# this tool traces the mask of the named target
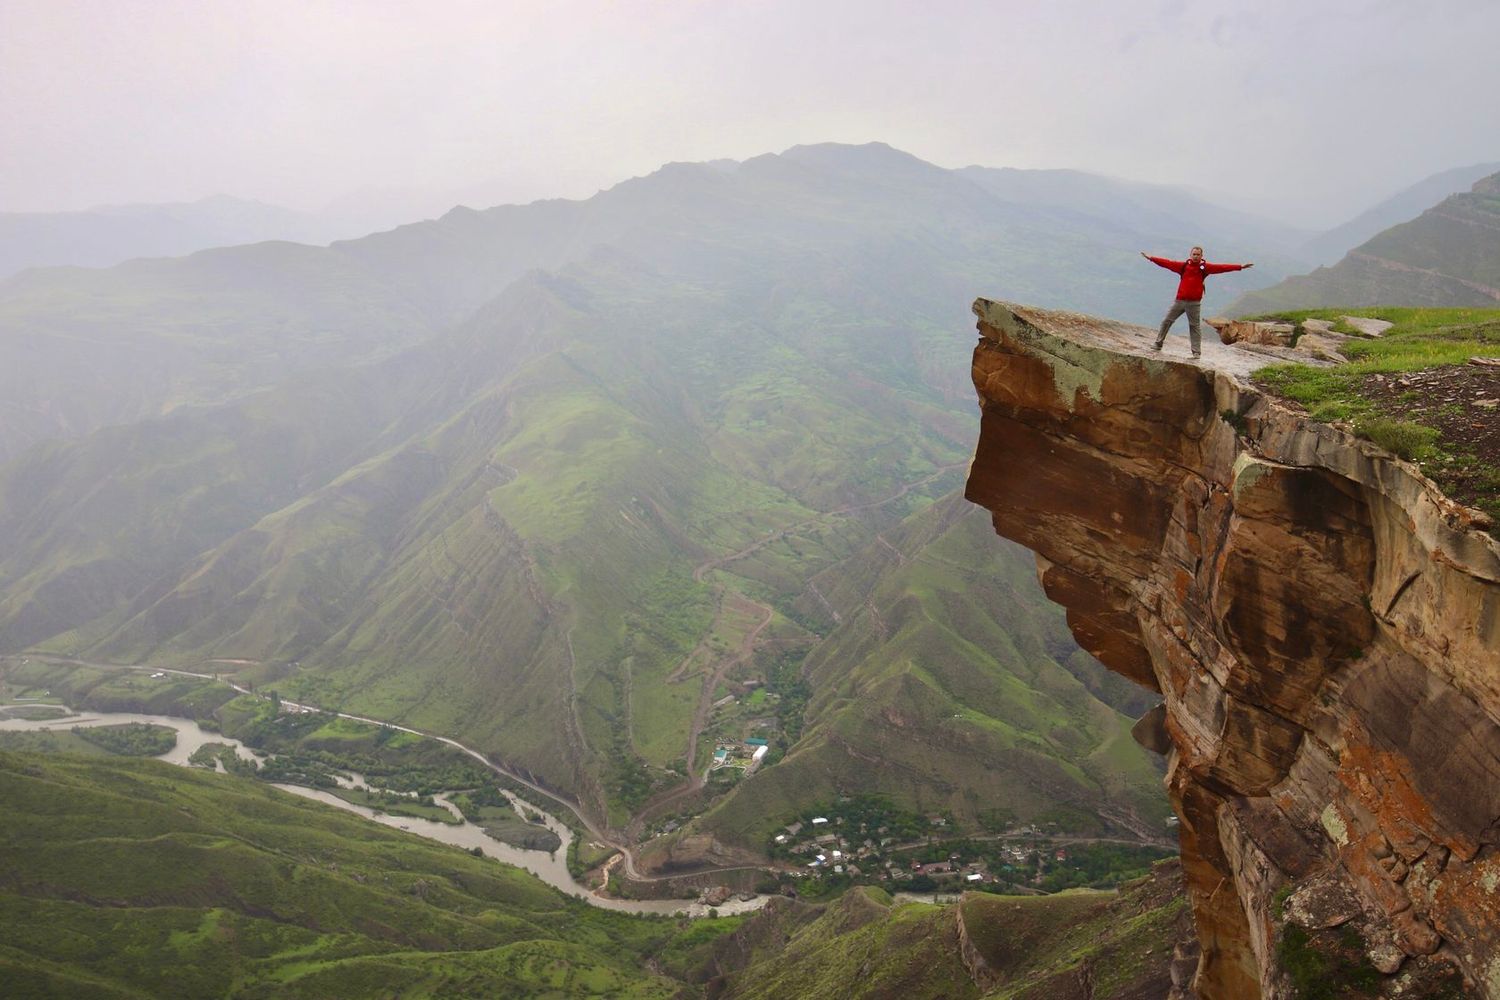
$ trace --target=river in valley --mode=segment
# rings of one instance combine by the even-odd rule
[[[542,815],[544,824],[561,838],[562,843],[556,852],[522,849],[499,841],[471,822],[452,824],[426,819],[391,815],[344,800],[325,790],[277,783],[279,789],[360,815],[368,820],[467,850],[478,848],[485,856],[525,869],[550,886],[601,908],[637,914],[676,914],[705,917],[711,908],[699,902],[683,900],[626,900],[599,896],[574,880],[566,865],[567,849],[574,833],[566,824],[528,801],[527,808]],[[178,734],[175,748],[155,758],[186,767],[193,752],[208,742],[231,745],[242,756],[251,757],[249,749],[236,740],[201,728],[195,721],[175,717],[132,713],[80,712],[62,718],[31,720],[7,717],[0,711],[0,731],[66,731],[76,727],[146,723],[170,728]],[[765,905],[766,896],[745,900],[732,899],[714,908],[720,915],[747,912]],[[339,783],[349,787],[366,784],[362,776],[355,774]],[[435,799],[457,816],[457,809],[442,795]],[[0,710],[51,706],[2,704]]]

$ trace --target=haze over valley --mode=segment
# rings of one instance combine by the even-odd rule
[[[1017,821],[1048,817],[1150,840],[1165,837],[1157,765],[1125,735],[1146,701],[1080,651],[1035,584],[1029,553],[994,548],[985,519],[955,496],[972,442],[961,309],[966,289],[996,283],[1023,298],[1149,321],[1161,294],[1128,247],[1184,244],[1210,226],[1261,266],[1221,281],[1222,293],[1289,274],[1302,235],[1178,192],[1067,172],[947,171],[882,144],[801,147],[739,163],[674,164],[585,200],[470,210],[323,248],[276,242],[92,269],[36,269],[0,285],[0,323],[20,362],[9,369],[0,516],[4,568],[0,620],[6,651],[222,671],[286,697],[459,738],[563,795],[599,826],[630,842],[708,810],[687,829],[712,836],[699,863],[758,857],[775,825],[845,794],[880,791],[905,806],[975,821],[999,799]],[[774,752],[754,781],[703,780],[715,747],[762,736]],[[681,832],[645,849],[658,864],[680,864]]]
[[[1085,309],[1153,300],[1132,260],[1107,239],[1145,213],[1123,196],[1115,219],[1005,200],[993,193],[1006,178],[941,170],[886,146],[801,148],[735,165],[675,165],[586,201],[464,212],[323,250],[275,244],[221,251],[98,272],[40,272],[11,282],[10,321],[45,358],[74,344],[76,315],[40,317],[36,281],[70,282],[120,352],[15,370],[12,397],[47,396],[50,446],[32,448],[13,422],[5,484],[5,633],[10,645],[106,662],[252,661],[242,676],[310,701],[466,738],[584,802],[594,816],[620,826],[653,795],[690,779],[710,756],[701,704],[817,653],[798,673],[816,671],[798,748],[772,712],[779,758],[757,784],[801,788],[782,811],[867,783],[924,806],[973,812],[980,772],[1027,772],[1035,809],[1088,806],[1109,786],[1139,831],[1160,824],[1150,766],[1086,686],[1099,682],[1031,582],[1028,555],[1009,573],[976,556],[984,519],[953,499],[972,436],[963,377],[962,289],[990,274]],[[946,738],[845,788],[851,753],[894,738],[888,704],[955,730]],[[178,302],[174,372],[149,362],[126,387],[118,377],[134,357],[152,359],[161,301]],[[1068,746],[1033,736],[1041,716],[1068,720]],[[1086,286],[1051,263],[1063,254],[1092,262]],[[956,625],[958,617],[996,629],[999,653]],[[759,839],[725,819],[719,834],[752,847]],[[87,428],[170,408],[170,413],[88,433]],[[1185,237],[1135,230],[1126,245]],[[1173,195],[1190,228],[1196,200]],[[1084,771],[1048,774],[1054,756]]]
[[[1441,84],[1488,93],[1493,61],[1467,57],[1496,14],[1455,0],[1446,27],[1383,5],[1153,8],[1129,17],[1068,3],[1046,13],[942,3],[925,15],[830,5],[583,7],[441,3],[426,14],[345,4],[133,13],[113,1],[20,2],[0,22],[0,159],[0,883],[0,980],[31,996],[1193,997],[1193,983],[1256,982],[1277,996],[1297,963],[1247,930],[1208,932],[1217,905],[1241,920],[1292,878],[1210,896],[1205,882],[1266,848],[1234,781],[1332,736],[1281,704],[1302,692],[1231,670],[1252,639],[1278,651],[1323,642],[1313,624],[1251,612],[1254,586],[1288,585],[1377,614],[1362,549],[1299,526],[1249,568],[1204,553],[1280,509],[1201,470],[1267,460],[1271,403],[1356,443],[1362,469],[1390,461],[1427,484],[1445,530],[1484,534],[1496,504],[1488,416],[1500,268],[1496,111],[1419,100]],[[1247,269],[1211,275],[1202,316],[1279,314],[1208,340],[1201,368],[1178,335],[1149,351],[1177,279],[1140,259],[1193,248]],[[1408,341],[1456,371],[1441,410],[1387,354]],[[1287,662],[1395,662],[1375,625]],[[1460,976],[1407,937],[1403,959],[1435,998]],[[1369,73],[1367,59],[1400,36],[1418,85]],[[1348,152],[1343,132],[1387,124],[1389,150]],[[1330,387],[1347,375],[1410,425]],[[1408,581],[1381,607],[1396,630]],[[1355,59],[1341,33],[1377,48]]]

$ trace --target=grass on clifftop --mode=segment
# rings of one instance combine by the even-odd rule
[[[1500,398],[1500,367],[1468,364],[1474,357],[1500,357],[1500,309],[1379,308],[1296,310],[1267,317],[1299,324],[1308,319],[1333,320],[1336,332],[1354,333],[1341,318],[1351,313],[1394,323],[1381,337],[1348,341],[1342,349],[1350,362],[1329,368],[1279,364],[1257,372],[1254,382],[1273,393],[1303,405],[1315,420],[1351,422],[1356,433],[1417,464],[1453,499],[1478,508],[1500,521],[1500,412],[1492,402]]]

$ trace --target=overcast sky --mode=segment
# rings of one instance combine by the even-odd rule
[[[220,193],[315,209],[341,198],[398,197],[426,212],[461,201],[476,207],[553,196],[581,197],[672,160],[741,159],[800,143],[884,141],[943,166],[1067,167],[1229,193],[1312,227],[1337,223],[1382,197],[1440,170],[1500,159],[1500,3],[1495,0],[1316,0],[1073,2],[1069,0],[905,0],[677,0],[620,2],[468,0],[0,0],[0,211],[65,210],[109,203],[182,201]]]

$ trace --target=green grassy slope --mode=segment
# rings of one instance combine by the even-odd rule
[[[716,962],[729,1000],[794,996],[811,998],[941,997],[946,998],[1026,998],[1030,1000],[1115,1000],[1164,996],[1170,984],[1168,967],[1175,943],[1191,935],[1191,921],[1176,862],[1168,862],[1117,892],[1075,891],[1043,897],[998,896],[969,892],[955,905],[896,902],[880,889],[856,889],[824,908],[782,904],[755,918],[716,944]],[[972,949],[966,961],[960,936],[960,919]]]
[[[1019,822],[1050,821],[1072,831],[1161,835],[1160,818],[1168,813],[1157,762],[1128,735],[1133,719],[1102,703],[1060,662],[1075,650],[1061,612],[1038,592],[1029,553],[998,543],[984,513],[952,495],[910,516],[867,549],[816,580],[842,620],[808,658],[803,671],[814,694],[806,710],[803,736],[782,762],[757,774],[698,822],[722,841],[755,846],[802,810],[857,791],[880,791],[917,812],[950,813],[968,828],[999,803]]]
[[[694,264],[680,234],[772,241],[793,251],[807,246],[817,227],[847,226],[854,208],[878,228],[927,220],[909,242],[930,242],[951,220],[929,215],[933,207],[974,218],[963,257],[985,259],[982,269],[955,259],[954,278],[1002,278],[1012,297],[1031,299],[1057,285],[1052,260],[1086,260],[1089,272],[1108,271],[1108,281],[1070,282],[1070,302],[1091,312],[1133,310],[1149,284],[1122,249],[1172,233],[1199,231],[1218,212],[1188,200],[1166,229],[1141,216],[1141,207],[1062,186],[1057,204],[1031,208],[988,192],[960,172],[943,171],[886,147],[803,147],[736,165],[674,164],[578,203],[556,200],[477,211],[459,207],[439,218],[321,248],[274,242],[204,251],[184,258],[136,260],[105,270],[58,268],[31,271],[0,283],[0,339],[13,363],[0,372],[0,462],[8,461],[32,443],[147,417],[181,405],[213,403],[269,386],[295,373],[383,357],[462,320],[531,268],[559,268],[607,245],[682,268]],[[1281,243],[1276,232],[1250,227],[1245,236]],[[955,302],[971,301],[976,286],[967,279]],[[875,200],[847,195],[856,186],[883,196]]]
[[[365,996],[679,996],[685,984],[642,968],[648,956],[660,956],[667,968],[690,964],[691,948],[737,921],[693,926],[684,949],[678,922],[625,917],[569,900],[523,873],[241,779],[189,771],[149,761],[0,754],[0,873],[0,923],[8,929],[0,948],[0,972],[10,996],[350,997]]]
[[[1411,221],[1386,229],[1356,248],[1337,264],[1240,297],[1228,310],[1234,316],[1338,305],[1344,308],[1379,306],[1439,307],[1493,307],[1500,301],[1500,180],[1500,174],[1477,181],[1472,191],[1449,197]]]
[[[458,736],[566,790],[612,823],[682,778],[702,686],[735,652],[718,648],[708,664],[680,670],[701,640],[752,633],[747,602],[776,611],[763,638],[785,651],[814,637],[796,631],[813,577],[848,575],[875,594],[879,563],[840,565],[945,489],[941,471],[968,458],[974,433],[964,304],[978,287],[1003,286],[1053,302],[1090,286],[1033,254],[1061,239],[1088,260],[1103,255],[1094,226],[1059,224],[996,199],[965,179],[890,150],[806,151],[749,161],[731,173],[684,165],[627,184],[588,204],[601,220],[574,232],[617,234],[564,267],[528,273],[462,325],[390,361],[310,378],[197,415],[151,421],[34,454],[0,472],[0,540],[0,649],[41,647],[87,658],[186,664],[226,657],[260,662],[246,676],[326,706],[356,710]],[[1077,650],[1051,649],[1045,678],[1000,632],[1028,627],[1001,614],[972,571],[962,585],[913,577],[878,593],[900,653],[891,663],[864,648],[870,629],[853,624],[809,674],[816,684],[860,683],[874,698],[857,706],[831,694],[813,708],[820,747],[853,747],[879,728],[858,718],[915,698],[917,726],[941,726],[971,694],[992,700],[952,738],[998,751],[1034,722],[1082,728],[1063,765],[1042,760],[1064,744],[1049,732],[1015,756],[1039,785],[1079,788],[1103,781],[1084,765],[1112,741],[1092,708],[1033,708],[998,688],[1043,682]],[[347,254],[380,248],[386,271],[430,233],[415,229],[340,247]],[[900,761],[906,794],[933,774],[931,762]],[[482,218],[453,218],[478,243],[493,236]],[[729,682],[765,672],[765,657],[739,664]],[[743,552],[743,556],[696,580],[694,571]],[[966,618],[995,626],[965,639]]]
[[[342,476],[352,466],[392,446],[444,411],[445,396],[432,386],[454,382],[447,395],[464,390],[435,360],[408,357],[384,366],[343,369],[319,378],[305,377],[229,406],[183,411],[168,417],[101,431],[71,445],[53,444],[33,450],[0,473],[0,642],[15,649],[103,617],[112,628],[134,613],[162,576],[178,574],[201,554]]]
[[[1066,1000],[1089,997],[1099,1000],[1165,996],[1171,985],[1169,965],[1175,944],[1193,938],[1192,921],[1176,861],[1161,862],[1150,875],[1112,893],[1075,890],[1047,897],[1012,898],[974,894],[965,896],[959,906],[976,951],[994,972],[1000,983],[984,995],[997,1000]]]
[[[842,1000],[853,997],[900,997],[960,1000],[982,996],[962,964],[952,907],[915,903],[893,905],[889,895],[877,889],[862,888],[853,890],[826,908],[815,920],[795,930],[783,944],[757,952],[746,970],[728,975],[726,997],[747,1000],[765,1000],[793,996],[814,1000]]]

